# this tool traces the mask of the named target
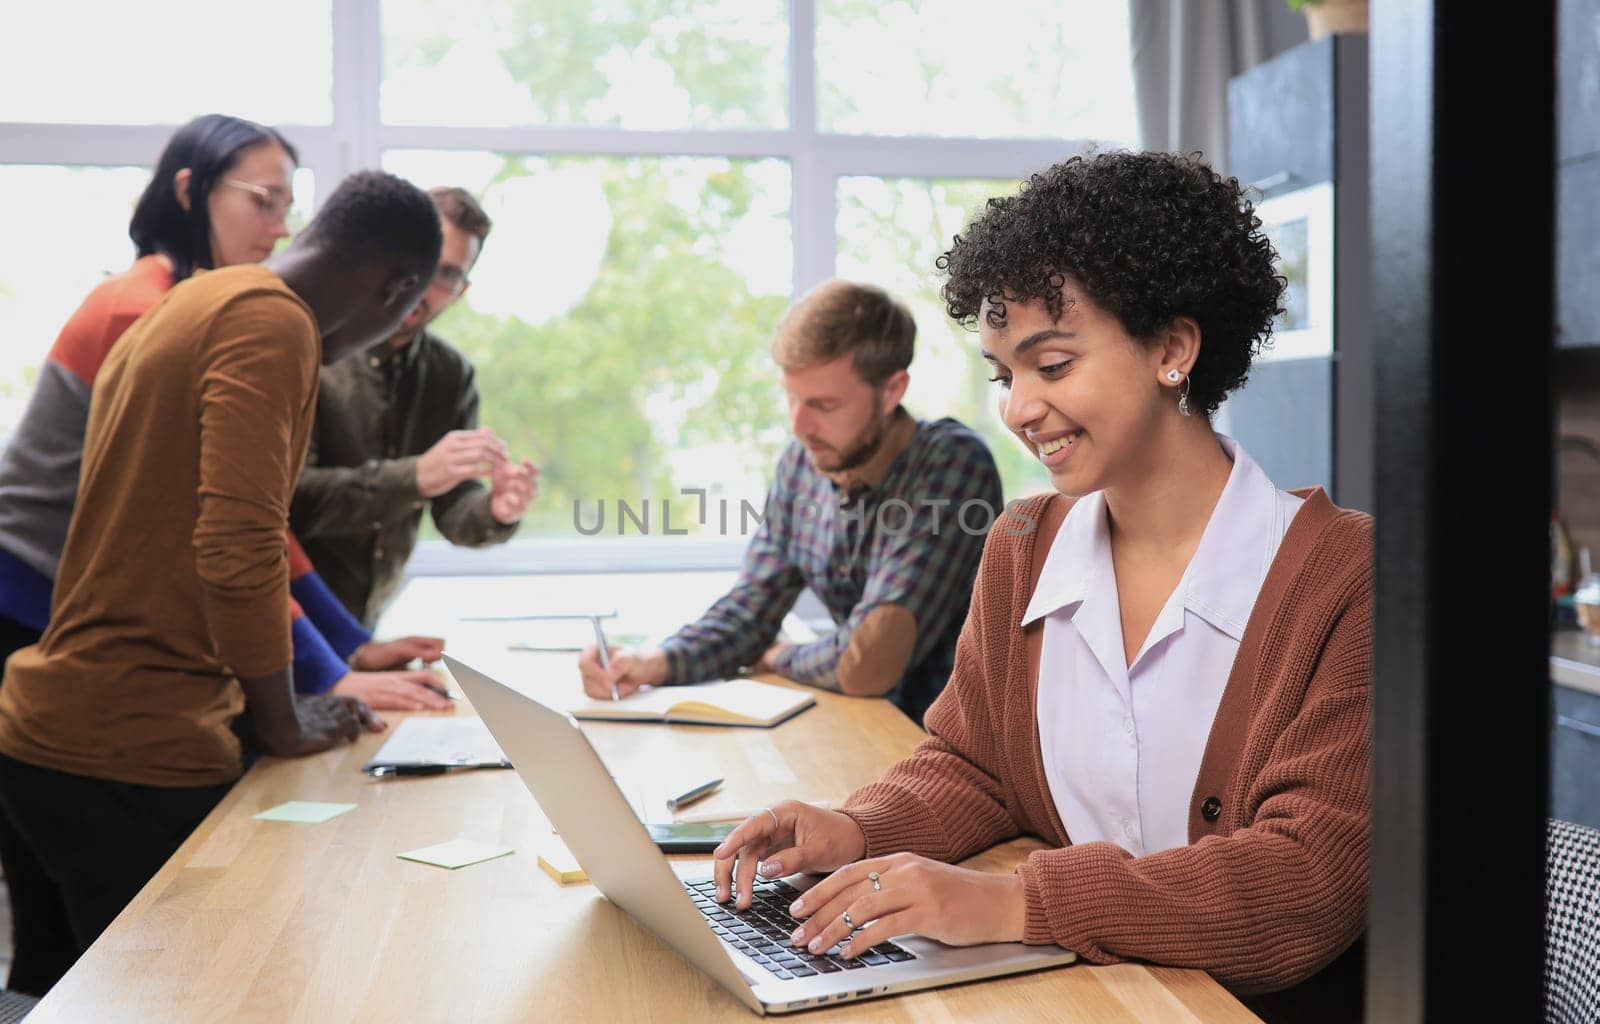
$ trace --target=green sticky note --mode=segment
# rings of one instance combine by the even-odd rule
[[[357,804],[302,801],[288,801],[252,816],[257,820],[315,824],[321,823],[343,814],[355,808]]]
[[[515,852],[512,848],[461,838],[398,854],[398,858],[452,869],[509,855]]]

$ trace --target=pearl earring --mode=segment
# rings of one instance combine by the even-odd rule
[[[1182,379],[1182,372],[1175,368],[1166,372],[1166,379],[1170,382],[1176,384]]]

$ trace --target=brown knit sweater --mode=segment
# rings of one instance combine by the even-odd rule
[[[38,767],[89,777],[146,786],[197,787],[230,782],[241,775],[241,745],[229,726],[246,704],[237,677],[264,676],[292,663],[285,536],[289,499],[309,441],[321,348],[316,321],[309,307],[269,268],[247,265],[200,272],[178,285],[122,335],[98,373],[87,428],[78,496],[55,584],[50,624],[39,643],[11,655],[0,691],[0,753]]]
[[[952,862],[1019,834],[1033,834],[1058,847],[1034,852],[1018,869],[1026,891],[1026,942],[1060,944],[1096,964],[1135,960],[1206,970],[1236,993],[1269,992],[1302,983],[1350,947],[1364,931],[1369,869],[1369,694],[1372,617],[1371,519],[1334,506],[1320,489],[1310,489],[1280,547],[1250,617],[1217,713],[1192,796],[1188,846],[1136,858],[1108,841],[1073,845],[1057,814],[1041,758],[1035,704],[1043,620],[1018,628],[1050,544],[1071,501],[1056,494],[1027,500],[997,522],[990,534],[950,683],[926,715],[929,737],[878,781],[853,793],[844,808],[866,835],[869,857],[902,850]]]

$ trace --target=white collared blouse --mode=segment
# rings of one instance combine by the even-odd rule
[[[1302,499],[1278,489],[1236,441],[1218,436],[1234,465],[1194,555],[1130,665],[1126,663],[1104,495],[1098,491],[1077,501],[1068,513],[1048,553],[1022,625],[1044,617],[1037,704],[1041,751],[1053,800],[1073,844],[1107,840],[1137,856],[1187,844],[1190,802],[1214,718],[1256,596]]]

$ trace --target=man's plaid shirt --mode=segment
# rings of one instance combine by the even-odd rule
[[[776,668],[785,677],[826,689],[839,690],[838,667],[857,629],[874,609],[897,604],[914,618],[914,642],[904,672],[887,695],[916,721],[947,682],[988,527],[1002,510],[1001,486],[994,460],[982,440],[955,419],[917,422],[914,434],[877,485],[855,492],[841,508],[841,489],[815,468],[800,442],[792,442],[783,455],[766,501],[765,518],[747,549],[739,582],[696,622],[679,630],[664,643],[672,684],[727,677],[756,662],[776,638],[782,620],[806,586],[827,606],[838,629],[814,642],[788,647]]]

